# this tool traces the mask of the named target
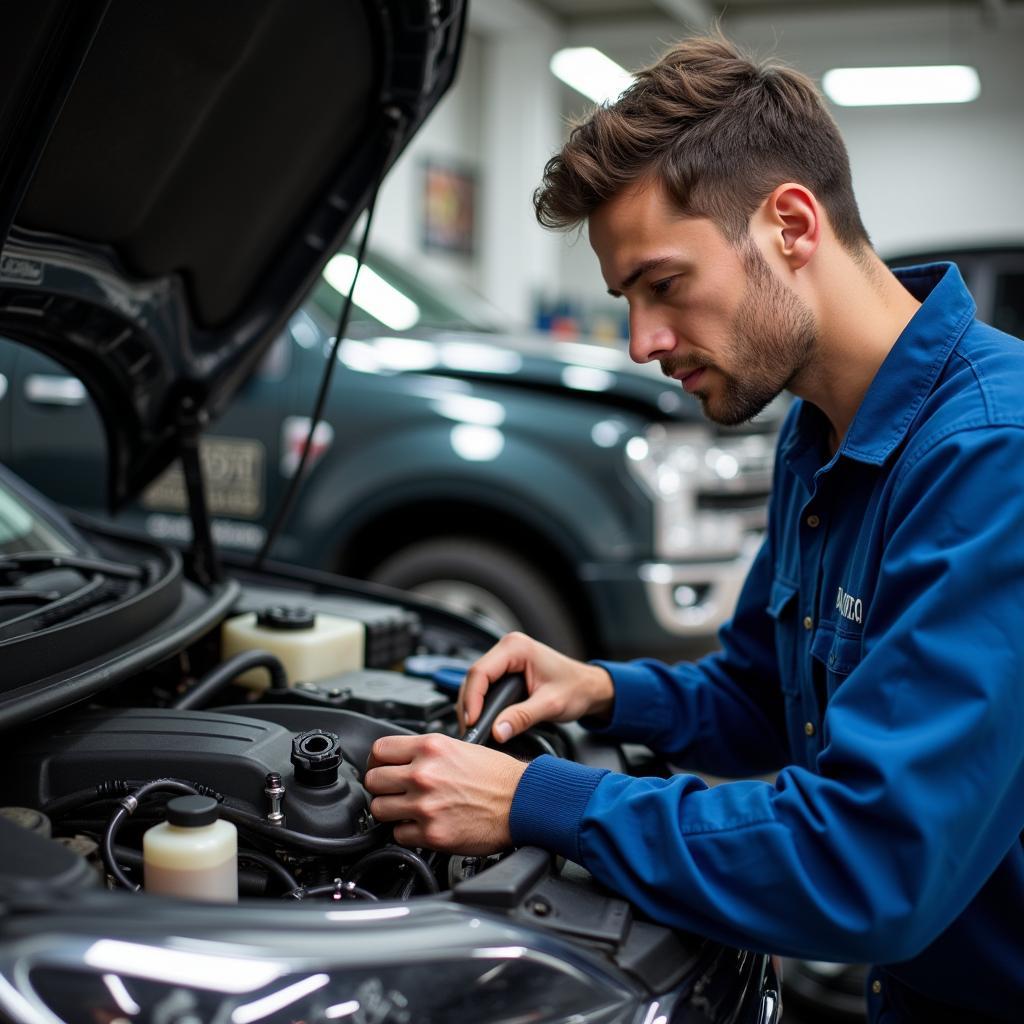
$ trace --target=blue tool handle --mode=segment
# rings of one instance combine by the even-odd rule
[[[525,678],[521,673],[514,673],[505,676],[491,686],[485,696],[482,710],[478,720],[466,733],[463,738],[466,742],[483,745],[488,741],[495,721],[500,713],[510,705],[522,701],[528,694]]]

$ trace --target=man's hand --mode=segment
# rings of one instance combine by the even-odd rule
[[[589,715],[610,715],[614,698],[614,686],[606,669],[574,660],[517,631],[505,636],[470,668],[459,694],[458,711],[460,726],[464,729],[474,725],[481,712],[485,694],[492,683],[508,673],[523,672],[529,695],[525,701],[512,705],[499,715],[492,730],[495,739],[501,743],[543,721],[568,722]]]
[[[394,840],[403,845],[463,854],[486,855],[511,846],[508,818],[514,793],[527,765],[505,754],[438,734],[415,736],[386,736],[374,742],[363,784],[374,796],[369,809],[376,820],[399,822],[394,829]]]

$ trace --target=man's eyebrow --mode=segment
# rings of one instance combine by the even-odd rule
[[[649,271],[670,261],[673,258],[669,256],[662,256],[649,259],[638,264],[622,282],[618,289],[609,288],[608,293],[615,298],[620,297],[623,292],[638,280],[641,276]]]

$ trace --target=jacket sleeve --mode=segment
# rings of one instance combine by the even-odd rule
[[[882,963],[906,960],[931,943],[962,911],[1018,841],[1024,800],[1024,632],[1020,622],[1024,599],[1024,428],[1012,426],[965,430],[935,442],[893,482],[882,567],[865,624],[865,655],[834,693],[823,720],[827,740],[813,772],[793,766],[780,772],[775,783],[737,781],[709,789],[695,777],[633,778],[542,757],[525,772],[515,796],[510,821],[514,842],[543,844],[577,861],[656,919],[738,946],[805,957]]]

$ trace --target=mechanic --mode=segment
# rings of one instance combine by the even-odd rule
[[[792,69],[751,61],[720,36],[684,40],[638,78],[616,103],[596,109],[549,162],[534,201],[541,224],[563,228],[585,223],[610,292],[629,301],[631,357],[658,363],[721,425],[747,421],[784,389],[797,397],[780,432],[767,534],[717,652],[696,663],[578,663],[518,633],[504,637],[468,674],[458,709],[466,725],[477,720],[488,685],[512,670],[525,672],[530,696],[501,714],[492,732],[500,743],[538,722],[577,720],[611,736],[645,744],[699,770],[736,777],[778,771],[775,781],[734,781],[710,788],[694,775],[638,779],[543,755],[527,767],[505,754],[442,736],[386,737],[376,743],[366,779],[376,819],[394,822],[398,842],[471,854],[534,843],[575,860],[654,919],[740,947],[806,958],[872,963],[868,1007],[873,1021],[1019,1021],[1024,1013],[1024,443],[1024,344],[974,320],[975,307],[955,266],[945,263],[891,273],[874,253],[858,213],[845,146],[812,81]],[[971,203],[971,183],[949,201]]]

